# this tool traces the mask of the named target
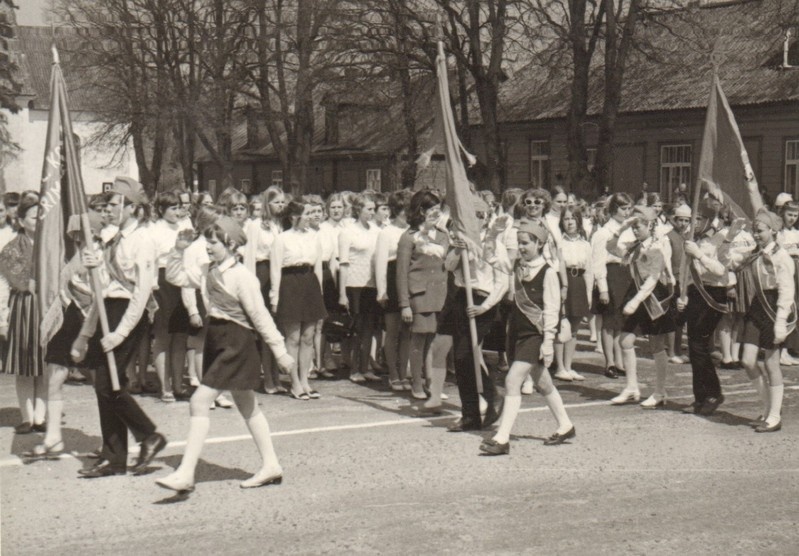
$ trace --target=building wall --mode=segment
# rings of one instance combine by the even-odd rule
[[[673,192],[661,184],[661,153],[664,146],[682,144],[691,145],[691,181],[695,180],[698,167],[705,116],[705,110],[690,110],[619,116],[616,134],[616,159],[614,165],[614,183],[612,189],[637,193],[641,191],[643,182],[647,183],[649,191],[661,191],[668,199]],[[783,190],[785,179],[785,140],[799,138],[799,105],[775,104],[769,106],[747,107],[732,107],[758,182],[772,195]],[[507,187],[530,187],[533,182],[531,152],[534,141],[547,141],[549,146],[549,170],[547,186],[566,182],[568,169],[565,120],[504,124],[501,131],[506,151]],[[588,121],[587,126],[587,148],[595,148],[597,144],[597,121]],[[479,142],[475,150],[479,158],[484,152]]]
[[[39,190],[47,132],[49,110],[32,110],[24,107],[16,114],[6,113],[9,121],[8,127],[12,140],[21,147],[15,156],[3,161],[0,167],[0,183],[4,183],[6,191]],[[71,113],[74,133],[81,139],[81,168],[86,194],[93,194],[101,192],[103,183],[112,182],[116,176],[124,175],[139,180],[139,174],[132,146],[114,163],[115,150],[113,146],[87,146],[88,141],[99,128],[91,113]]]

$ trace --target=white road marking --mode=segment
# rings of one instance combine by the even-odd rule
[[[436,417],[415,417],[348,425],[337,425],[325,427],[317,427],[276,432],[272,433],[272,438],[340,431],[364,429],[429,422],[450,419],[457,416],[454,412]],[[251,436],[248,434],[208,438],[205,444],[219,444],[251,440]],[[567,404],[566,409],[572,409],[609,405],[609,400],[599,400],[588,402]],[[23,465],[23,460],[19,456],[13,455],[0,460],[0,468]],[[755,390],[750,389],[725,393],[726,397],[748,394],[756,394]],[[519,413],[539,412],[550,410],[545,406],[534,407],[521,409]],[[181,448],[186,446],[186,441],[173,441],[168,443],[165,449],[174,448]],[[673,401],[678,400],[694,399],[692,394],[683,396],[668,398]],[[74,452],[61,455],[59,459],[71,458],[78,459]],[[799,390],[799,385],[795,386],[786,386],[784,390]],[[129,453],[134,455],[138,453],[138,446],[133,446]]]

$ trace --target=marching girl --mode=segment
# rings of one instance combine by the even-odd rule
[[[285,225],[288,229],[277,236],[272,246],[271,265],[270,269],[271,277],[270,301],[275,320],[285,334],[287,351],[298,363],[292,370],[290,396],[298,400],[318,399],[321,395],[308,384],[308,375],[313,360],[314,334],[317,323],[327,315],[321,291],[322,274],[321,247],[317,233],[310,229],[310,215],[314,205],[303,198],[289,202],[283,213]]]
[[[514,303],[509,329],[509,353],[512,363],[506,378],[506,393],[500,422],[496,435],[481,442],[480,450],[487,455],[504,455],[509,453],[510,434],[521,406],[521,389],[523,381],[531,372],[537,389],[541,392],[558,424],[557,431],[545,441],[544,445],[558,445],[576,436],[576,431],[566,412],[561,396],[553,384],[548,370],[553,358],[553,344],[556,332],[561,301],[558,271],[547,263],[543,256],[543,249],[550,235],[542,222],[524,219],[517,223],[519,256],[514,268],[514,280],[515,284]]]
[[[223,216],[203,234],[207,241],[207,252],[212,263],[197,282],[183,269],[183,251],[189,243],[184,240],[178,241],[169,257],[167,273],[170,281],[185,287],[202,288],[204,300],[207,304],[209,320],[204,351],[202,383],[191,397],[191,418],[186,448],[180,464],[172,474],[156,481],[162,487],[181,492],[194,490],[195,471],[210,425],[209,406],[223,390],[230,390],[239,411],[246,423],[261,456],[262,465],[257,474],[239,484],[243,489],[281,483],[283,472],[274,449],[267,420],[256,402],[254,391],[260,384],[259,370],[260,360],[256,343],[256,335],[260,335],[273,351],[280,367],[289,373],[295,366],[295,362],[287,352],[282,337],[265,307],[258,280],[237,259],[237,251],[247,240],[240,226],[230,217]]]
[[[564,343],[556,340],[555,352],[558,369],[553,377],[567,381],[583,381],[584,377],[571,368],[577,344],[577,330],[583,319],[590,314],[590,293],[593,287],[593,278],[591,264],[591,246],[585,237],[581,212],[575,208],[568,208],[562,211],[559,227],[562,233],[559,258],[566,271],[567,281],[561,289],[561,295],[564,311],[564,317],[568,319],[571,331],[571,339]]]
[[[373,333],[377,325],[377,293],[374,274],[374,258],[379,228],[373,224],[375,204],[371,196],[364,193],[352,197],[352,210],[357,220],[343,229],[339,236],[339,259],[340,269],[339,292],[339,304],[348,310],[354,319],[356,336],[344,343],[349,343],[352,363],[350,381],[361,383],[367,380],[377,381],[382,380],[369,369],[369,360]]]
[[[757,433],[778,432],[781,428],[781,412],[784,390],[782,373],[779,360],[781,345],[795,326],[796,319],[794,263],[787,251],[776,244],[776,237],[783,225],[782,218],[762,208],[757,214],[754,221],[754,237],[759,250],[742,264],[739,274],[752,289],[752,299],[744,320],[742,364],[760,395],[763,405],[763,414],[752,423]],[[765,353],[765,376],[761,374],[757,364],[757,355],[762,348]]]
[[[621,327],[620,344],[622,351],[627,382],[622,392],[611,400],[611,404],[618,405],[641,399],[637,378],[637,363],[635,351],[636,336],[648,335],[656,371],[656,385],[654,394],[640,405],[648,409],[665,404],[665,382],[668,356],[665,350],[668,332],[674,332],[674,318],[670,311],[673,287],[661,243],[654,235],[656,225],[656,213],[649,207],[636,206],[631,220],[626,221],[608,241],[607,250],[622,260],[623,268],[629,272],[631,277],[629,288],[623,299],[622,312],[624,319]],[[631,244],[621,244],[618,237],[631,227],[637,242]]]
[[[248,240],[244,248],[244,265],[258,277],[264,299],[269,299],[271,288],[271,251],[274,240],[283,230],[281,219],[282,213],[285,207],[285,197],[282,190],[276,186],[269,186],[260,197],[260,204],[262,208],[261,218],[249,219],[244,227]],[[264,343],[258,342],[263,374],[263,389],[266,394],[272,395],[286,392],[285,388],[280,385],[280,377],[271,352]],[[266,308],[271,309],[271,305]]]
[[[598,295],[593,298],[593,311],[602,317],[600,330],[602,346],[606,364],[605,377],[616,379],[622,371],[617,366],[622,365],[621,348],[617,349],[621,327],[625,319],[622,311],[625,302],[624,298],[632,282],[629,271],[622,263],[622,259],[609,251],[607,247],[608,241],[617,233],[622,234],[620,229],[632,210],[632,199],[625,193],[615,193],[607,200],[607,222],[595,233],[591,240],[592,248],[593,274]],[[625,230],[616,244],[622,248],[632,245],[636,239],[630,231]]]
[[[409,358],[410,331],[408,326],[403,324],[401,319],[397,283],[397,252],[400,239],[408,228],[407,214],[412,194],[410,190],[404,189],[392,193],[387,201],[392,221],[379,232],[376,246],[375,265],[377,300],[382,307],[385,325],[384,352],[389,371],[389,382],[393,391],[404,391],[404,381]]]
[[[35,292],[31,290],[34,258],[34,239],[39,209],[39,195],[30,190],[21,195],[16,214],[20,229],[16,235],[0,252],[0,336],[7,341],[2,373],[16,375],[16,391],[23,422],[15,427],[15,434],[28,434],[32,432],[45,432],[46,404],[46,380],[39,336],[39,314]]]
[[[796,223],[799,218],[799,203],[794,202],[792,198],[787,198],[778,210],[783,222],[783,229],[778,232],[777,237],[777,242],[779,246],[786,250],[794,262],[795,272],[795,276],[799,276],[799,231],[795,227]],[[787,339],[781,353],[780,363],[787,366],[799,364],[799,360],[795,358],[789,353],[789,349],[795,352],[799,351],[799,333],[795,329]]]
[[[438,229],[437,224],[441,216],[441,202],[435,191],[422,190],[413,194],[408,210],[408,228],[400,238],[397,250],[396,273],[397,295],[403,323],[410,328],[410,365],[413,384],[402,381],[402,387],[418,394],[418,400],[424,397],[422,382],[423,370],[427,374],[431,396],[424,404],[423,412],[440,413],[441,394],[446,376],[446,358],[451,346],[450,336],[436,334],[439,313],[444,307],[447,297],[448,274],[444,266],[449,240],[447,233]],[[398,374],[404,378],[404,371]]]
[[[188,393],[184,391],[182,384],[186,353],[186,327],[177,327],[172,323],[173,328],[181,328],[185,331],[181,333],[170,333],[170,322],[182,300],[180,289],[167,281],[165,271],[167,259],[180,231],[191,227],[190,221],[181,220],[183,215],[180,205],[180,199],[176,191],[167,191],[159,194],[155,202],[158,220],[149,227],[150,236],[152,240],[158,269],[158,286],[154,293],[158,306],[152,326],[154,364],[161,386],[161,401],[166,402],[174,402],[176,398],[188,399]]]

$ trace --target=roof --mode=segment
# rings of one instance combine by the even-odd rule
[[[643,26],[644,35],[654,48],[655,57],[636,51],[631,54],[624,78],[620,113],[631,113],[706,108],[712,69],[710,41],[696,28],[696,23],[706,24],[719,34],[716,45],[720,79],[731,106],[740,106],[799,101],[799,71],[785,71],[778,68],[782,61],[783,35],[778,23],[785,21],[778,16],[779,0],[752,0],[676,11],[655,16]],[[553,73],[532,64],[516,74],[500,91],[500,121],[505,123],[567,117],[569,106],[570,76],[565,72]],[[602,113],[604,70],[597,64],[592,70],[589,91],[588,115],[596,115]],[[601,63],[602,57],[599,51],[595,57]]]
[[[23,87],[20,95],[32,98],[33,108],[43,110],[50,109],[50,77],[53,59],[51,48],[53,43],[53,31],[50,27],[18,26],[16,30],[17,46],[20,55],[19,64],[22,74]],[[83,84],[77,73],[69,71],[70,46],[77,40],[77,32],[67,27],[60,27],[56,30],[55,38],[67,87],[70,109],[76,111],[90,111],[93,105],[89,92],[89,88]]]

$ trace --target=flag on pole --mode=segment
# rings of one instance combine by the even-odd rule
[[[763,206],[754,174],[735,119],[726,97],[722,89],[718,74],[714,72],[712,88],[707,111],[700,158],[697,184],[700,188],[704,185],[712,196],[729,204],[736,217],[752,217]]]
[[[430,148],[421,154],[417,162],[424,168],[430,163],[433,153],[443,154],[445,158],[446,182],[446,202],[450,209],[450,215],[453,225],[453,231],[461,233],[476,245],[480,245],[480,226],[473,207],[472,196],[461,155],[465,156],[471,166],[477,159],[465,150],[457,135],[450,100],[446,59],[444,52],[443,43],[439,41],[436,62],[437,81],[434,100],[435,117]]]
[[[88,217],[83,185],[67,102],[67,93],[56,50],[53,46],[53,61],[50,84],[50,108],[40,191],[40,206],[34,246],[34,277],[40,315],[40,340],[44,348],[63,323],[63,311],[60,294],[62,275],[69,255],[75,251],[68,232],[81,231],[81,217]]]

